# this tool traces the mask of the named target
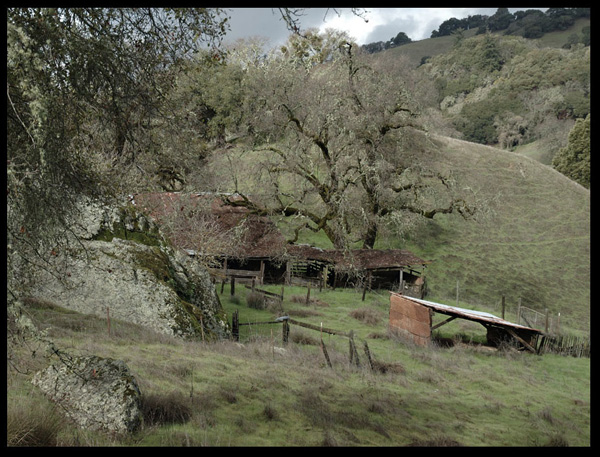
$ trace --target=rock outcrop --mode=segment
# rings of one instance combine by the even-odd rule
[[[154,223],[140,214],[131,205],[120,208],[110,208],[88,203],[74,216],[70,226],[75,239],[63,244],[50,259],[48,267],[37,271],[32,296],[55,302],[61,306],[80,312],[104,317],[108,312],[111,317],[139,324],[168,335],[199,338],[207,340],[229,337],[229,327],[218,297],[207,270],[190,257],[171,248]]]
[[[37,386],[53,401],[60,404],[62,410],[81,428],[120,433],[130,433],[136,431],[142,423],[141,394],[136,380],[123,361],[91,356],[89,357],[65,357],[59,362],[36,374],[31,382]]]

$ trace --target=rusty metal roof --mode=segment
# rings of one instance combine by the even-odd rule
[[[391,294],[400,295],[404,298],[415,302],[425,306],[437,312],[444,314],[482,323],[492,324],[503,327],[510,327],[539,333],[543,332],[537,329],[510,322],[500,318],[490,313],[456,307],[442,304],[398,294],[394,292],[390,292]]]

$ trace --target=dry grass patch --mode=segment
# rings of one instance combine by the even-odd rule
[[[360,308],[354,310],[350,312],[350,316],[362,323],[367,325],[374,326],[380,324],[382,318],[382,314],[380,311],[370,308]]]

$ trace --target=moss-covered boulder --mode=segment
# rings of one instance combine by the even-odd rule
[[[217,294],[206,269],[185,254],[172,248],[152,221],[137,213],[134,207],[110,208],[88,203],[72,220],[72,230],[76,238],[55,251],[47,267],[39,269],[32,294],[36,297],[54,301],[62,306],[83,313],[120,319],[148,327],[165,334],[209,340],[229,337],[229,327]]]
[[[68,357],[56,364],[51,365],[34,376],[32,383],[37,386],[53,401],[60,405],[62,410],[81,428],[120,433],[134,433],[142,423],[141,402],[141,393],[136,380],[124,362],[95,356],[87,357]]]

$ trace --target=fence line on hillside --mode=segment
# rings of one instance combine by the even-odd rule
[[[282,342],[285,346],[289,341],[290,325],[295,325],[309,330],[318,331],[320,334],[320,347],[329,367],[332,368],[332,364],[325,344],[323,340],[323,333],[348,338],[349,344],[349,363],[360,367],[361,363],[354,339],[354,334],[353,330],[346,332],[325,327],[321,324],[320,326],[298,321],[287,316],[283,316],[273,321],[267,321],[249,322],[245,323],[239,322],[239,312],[237,309],[232,316],[232,334],[235,341],[239,341],[240,331],[239,333],[240,326],[267,325],[282,324]],[[363,348],[370,369],[374,371],[375,367],[367,342],[365,340]]]
[[[551,353],[576,357],[590,357],[591,349],[590,337],[578,337],[566,335],[553,336],[549,335],[544,335],[538,347],[538,354]]]

